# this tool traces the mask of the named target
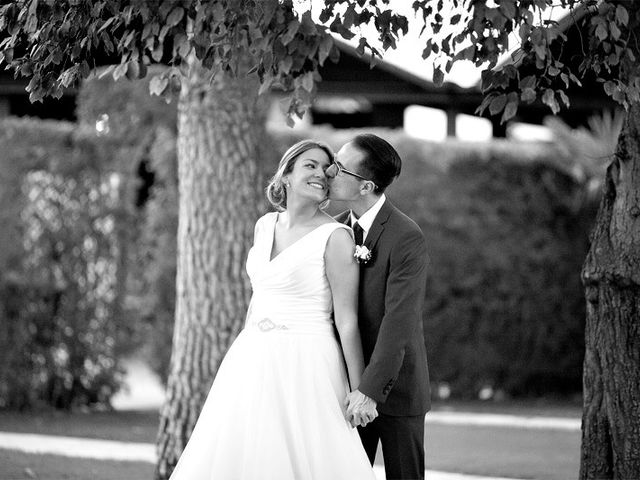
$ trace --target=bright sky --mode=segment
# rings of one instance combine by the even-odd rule
[[[422,54],[428,35],[417,36],[423,24],[422,19],[416,17],[411,6],[413,2],[409,0],[391,0],[390,5],[394,10],[406,16],[410,24],[410,31],[408,35],[399,39],[396,50],[390,49],[382,55],[384,59],[424,78],[432,79],[432,70],[433,56],[426,60],[422,59]],[[469,87],[475,85],[480,79],[480,69],[468,61],[459,61],[454,64],[450,73],[444,78],[463,87]],[[539,23],[547,19],[559,20],[569,11],[559,6],[555,6],[539,13],[535,23]],[[455,13],[462,13],[464,20],[467,13],[464,9],[453,11],[451,6],[449,13],[443,13],[445,26],[442,31],[444,32],[448,23],[447,17]],[[519,36],[514,32],[510,37],[511,53],[519,46]],[[369,34],[364,33],[368,38],[375,39],[376,33],[372,26]],[[304,4],[309,4],[309,0],[299,0]],[[450,26],[446,33],[452,31]],[[352,42],[357,45],[356,39]]]
[[[410,31],[408,35],[399,39],[396,49],[384,52],[383,59],[423,78],[431,80],[433,69],[433,59],[422,60],[422,52],[427,39],[418,36],[423,20],[416,18],[411,6],[413,2],[409,0],[391,0],[390,5],[397,11],[405,15],[410,23]],[[410,134],[426,139],[439,141],[446,138],[446,117],[442,111],[418,106],[408,108],[405,114],[405,130]],[[455,122],[459,138],[472,141],[479,141],[491,138],[491,130],[489,122],[485,119],[461,114]],[[445,81],[451,81],[463,87],[471,87],[480,81],[480,69],[467,61],[454,63],[451,73],[445,75]],[[528,139],[549,139],[549,133],[540,128],[526,129],[519,125],[512,129],[513,136],[522,136]],[[313,14],[317,18],[324,4],[323,0],[293,0],[300,10],[306,10],[311,6]],[[566,12],[565,8],[555,7],[545,11],[539,19],[546,18],[560,19]],[[372,25],[368,32],[363,30],[364,34],[375,47],[375,31]],[[516,48],[518,39],[517,35],[512,35],[511,44]],[[425,132],[424,125],[429,125],[429,132]],[[357,36],[351,43],[357,45]]]

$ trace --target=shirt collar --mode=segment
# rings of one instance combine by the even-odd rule
[[[352,227],[356,220],[357,220],[363,230],[365,234],[370,230],[375,218],[379,212],[383,205],[386,200],[386,196],[383,193],[374,205],[367,210],[358,220],[351,210],[351,225]]]

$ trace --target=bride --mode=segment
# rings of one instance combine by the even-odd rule
[[[267,197],[278,211],[266,214],[256,222],[253,248],[249,252],[246,266],[252,285],[253,293],[244,329],[233,343],[220,367],[189,441],[170,480],[375,480],[374,474],[355,428],[374,419],[348,413],[346,407],[347,393],[358,388],[364,364],[357,318],[358,265],[353,257],[354,243],[351,230],[322,211],[327,201],[327,179],[324,172],[334,159],[330,148],[322,143],[306,140],[293,145],[283,156],[276,173],[267,187]]]

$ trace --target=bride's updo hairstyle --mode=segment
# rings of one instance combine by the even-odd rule
[[[287,200],[286,187],[284,183],[283,177],[292,171],[297,158],[303,153],[309,150],[318,148],[324,151],[327,155],[330,162],[333,162],[334,155],[330,147],[326,144],[322,142],[311,140],[302,140],[292,146],[285,152],[280,161],[275,175],[271,178],[266,189],[266,196],[270,203],[279,211],[284,211],[287,206]],[[320,207],[324,206],[329,201],[325,201]]]

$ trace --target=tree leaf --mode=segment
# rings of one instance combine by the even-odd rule
[[[127,63],[126,77],[131,80],[137,79],[140,78],[140,68],[138,62],[132,60]]]
[[[265,75],[265,76],[260,85],[259,91],[259,95],[261,95],[268,91],[271,87],[273,83],[274,79],[271,75]]]
[[[518,107],[518,103],[517,94],[515,96],[515,100],[509,100],[505,106],[503,114],[501,118],[501,123],[504,123],[513,118],[517,112]]]
[[[595,34],[600,41],[602,41],[606,39],[608,35],[607,29],[605,24],[603,23],[599,23],[597,27],[596,26]]]
[[[293,58],[289,55],[287,55],[280,61],[278,67],[278,71],[286,74],[290,74],[291,68],[293,64]]]
[[[329,55],[334,45],[333,39],[330,34],[326,34],[322,39],[319,46],[318,51],[318,56],[319,64],[322,66]]]
[[[331,19],[333,8],[329,9],[331,8],[325,7],[321,12],[319,18],[320,23],[325,24]]]
[[[605,93],[610,96],[613,96],[616,86],[615,82],[611,81],[606,81],[603,86]]]
[[[163,45],[160,41],[157,46],[152,50],[151,55],[152,59],[157,62],[161,62],[164,51],[163,53]]]
[[[536,100],[536,91],[532,88],[527,87],[522,90],[521,96],[521,100],[527,103],[530,103]]]
[[[569,86],[569,76],[565,73],[561,73],[560,76],[561,79],[565,85],[566,88],[570,87]]]
[[[616,23],[612,21],[609,25],[610,32],[611,36],[612,39],[617,40],[621,37],[621,32]]]
[[[311,71],[305,74],[302,79],[302,86],[307,92],[311,93],[314,89],[315,84],[313,72]]]
[[[552,113],[557,114],[560,110],[559,105],[555,97],[553,89],[546,89],[542,97],[542,100],[544,104],[550,107]]]
[[[28,10],[27,19],[25,26],[25,31],[30,34],[35,33],[37,29],[38,22],[37,13],[37,8],[38,0],[32,0]]]
[[[519,88],[522,90],[535,87],[537,80],[535,75],[528,75],[520,80],[519,83]]]
[[[580,80],[575,74],[571,73],[570,72],[569,77],[576,85],[581,86],[582,86],[582,84]]]
[[[151,79],[149,86],[149,90],[152,95],[156,95],[161,96],[167,87],[169,82],[165,76],[157,75]]]
[[[444,74],[440,67],[436,66],[434,69],[433,76],[433,81],[436,86],[442,86],[442,85],[444,81]]]
[[[125,75],[127,70],[127,63],[122,63],[118,65],[117,65],[115,69],[114,68],[113,76],[114,80],[117,80]]]
[[[343,26],[348,29],[349,29],[354,25],[356,18],[356,14],[354,5],[349,5],[343,16]]]
[[[518,30],[521,42],[521,43],[525,43],[527,41],[532,30],[531,25],[527,23],[522,23],[524,24],[521,24]]]
[[[570,107],[570,101],[568,97],[564,91],[562,90],[557,90],[558,95],[559,95],[561,100],[567,108]]]
[[[168,16],[166,21],[166,25],[169,27],[173,27],[180,23],[180,22],[184,16],[184,10],[183,8],[178,6],[179,7],[174,8]]]
[[[507,100],[507,96],[504,94],[499,94],[490,101],[489,107],[489,111],[491,115],[495,115],[503,110],[506,104]]]
[[[427,42],[425,47],[422,53],[422,58],[425,59],[426,59],[431,55],[432,51],[432,41],[430,38]]]
[[[618,23],[625,26],[628,25],[629,17],[628,11],[625,7],[621,5],[617,5],[616,9],[615,16],[617,23]]]
[[[107,19],[98,30],[97,33],[100,33],[107,29],[116,19],[116,17],[112,17],[108,19]]]
[[[300,22],[296,19],[288,23],[287,29],[284,34],[279,38],[284,45],[288,45],[293,39],[298,31],[300,26]]]
[[[516,13],[516,7],[515,0],[501,0],[500,5],[500,9],[503,13],[507,19],[512,19],[515,17]]]
[[[112,73],[115,68],[115,65],[109,65],[97,76],[101,79],[108,75]]]
[[[481,103],[474,112],[478,115],[482,115],[482,114],[486,109],[492,100],[494,96],[490,94],[485,96],[484,97]]]

